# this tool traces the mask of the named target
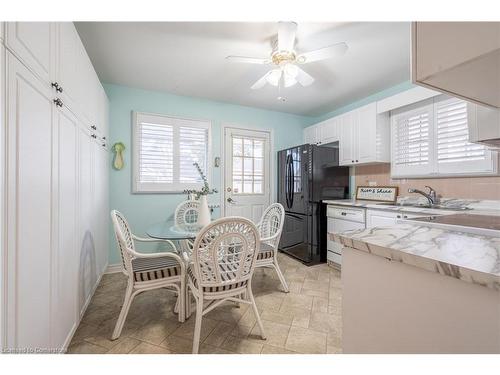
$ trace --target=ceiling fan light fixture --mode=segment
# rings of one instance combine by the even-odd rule
[[[271,85],[274,86],[278,86],[280,78],[281,78],[282,70],[280,69],[272,69],[266,77],[267,82]]]
[[[293,78],[296,78],[298,74],[299,70],[297,66],[293,64],[289,63],[283,67],[285,74]]]

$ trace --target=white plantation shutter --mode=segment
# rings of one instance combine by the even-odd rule
[[[197,171],[193,166],[193,162],[198,162],[202,170],[206,171],[206,165],[208,149],[208,133],[207,129],[183,126],[179,128],[179,147],[180,183],[201,183],[202,181]]]
[[[435,105],[436,140],[437,156],[437,169],[438,173],[478,173],[487,171],[491,164],[491,153],[482,145],[468,142],[469,137],[467,107],[467,102],[455,98],[437,101]]]
[[[138,141],[140,145],[139,150],[139,180],[144,183],[173,183],[173,126],[146,123],[139,123]]]
[[[159,115],[140,113],[135,113],[134,146],[134,192],[180,192],[186,189],[201,188],[203,183],[193,163],[197,161],[207,178],[211,176],[207,167],[210,144],[210,123],[206,121],[189,120]]]
[[[426,105],[426,106],[396,115],[393,119],[392,160],[392,173],[399,176],[421,174],[428,170],[431,162],[431,128],[433,119],[432,116],[432,105]]]
[[[491,174],[496,173],[496,163],[494,157],[494,153],[483,146],[469,142],[468,109],[469,104],[462,100],[442,95],[408,107],[400,109],[391,114],[391,133],[392,137],[391,162],[391,176],[395,178],[416,177]]]

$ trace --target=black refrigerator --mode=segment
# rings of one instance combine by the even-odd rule
[[[326,206],[321,200],[348,198],[349,190],[349,167],[339,167],[339,157],[338,148],[306,144],[278,152],[278,202],[285,207],[285,221],[279,246],[280,250],[298,259],[304,263],[311,265],[326,261],[327,250],[326,245],[327,237]]]

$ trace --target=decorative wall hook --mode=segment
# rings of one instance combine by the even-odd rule
[[[113,161],[113,168],[116,170],[120,170],[122,169],[124,165],[123,152],[125,149],[125,145],[121,142],[116,142],[112,147],[112,151],[115,153]]]

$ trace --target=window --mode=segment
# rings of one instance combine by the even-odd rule
[[[140,113],[134,113],[134,192],[181,192],[185,189],[201,188],[203,182],[193,164],[196,161],[209,179],[210,175],[208,165],[210,146],[210,122],[177,118],[159,115]]]
[[[496,163],[493,152],[481,145],[468,142],[469,131],[468,124],[467,102],[459,99],[448,97],[444,95],[398,110],[391,115],[392,151],[391,175],[395,178],[402,177],[417,177],[491,174],[496,173]]]
[[[264,174],[264,139],[247,138],[239,137],[232,137],[232,145],[233,187],[234,194],[263,194]]]
[[[431,138],[430,129],[432,125],[432,105],[428,105],[411,110],[398,115],[393,118],[393,144],[392,171],[393,175],[412,174],[424,174],[429,170],[430,160],[430,144]]]

